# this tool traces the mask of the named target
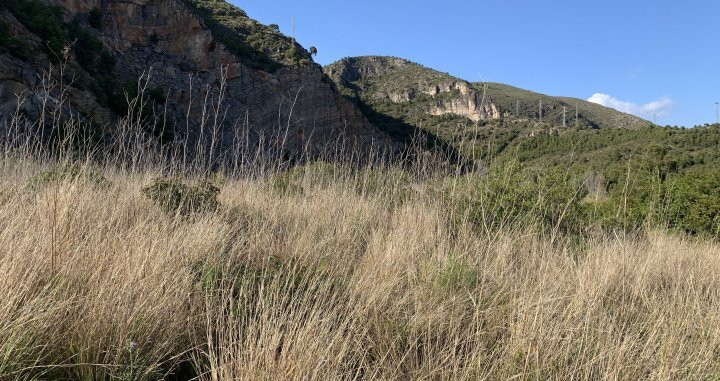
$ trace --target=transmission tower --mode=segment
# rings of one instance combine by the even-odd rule
[[[294,42],[296,40],[295,35],[295,17],[293,16],[292,15],[291,22],[292,38]]]
[[[575,126],[577,129],[579,125],[578,112],[578,104],[576,101],[575,116]]]
[[[542,110],[543,112],[542,107],[542,100],[540,100],[539,103],[539,121],[542,122],[542,117],[543,115]]]

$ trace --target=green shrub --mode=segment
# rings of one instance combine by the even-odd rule
[[[284,54],[287,59],[295,63],[299,62],[298,51],[298,50],[295,44],[291,44],[289,48],[289,49],[286,50]]]
[[[49,55],[51,59],[56,60],[62,56],[62,51],[64,47],[69,41],[63,18],[62,8],[55,6],[49,6],[38,0],[24,0],[22,1],[0,1],[0,9],[8,9],[18,20],[22,24],[31,32],[36,35],[44,42],[42,46]]]
[[[392,200],[405,200],[411,194],[411,179],[409,174],[401,169],[393,168],[368,168],[358,171],[355,183],[355,188],[359,194],[376,194],[389,193]]]
[[[525,228],[539,228],[543,233],[558,234],[574,234],[583,230],[586,223],[581,203],[587,192],[578,181],[561,171],[551,171],[541,174],[533,174],[526,170],[518,162],[510,162],[505,165],[492,168],[487,175],[480,176],[476,174],[453,179],[454,196],[451,200],[458,218],[466,218],[479,229],[488,232],[502,229]]]
[[[66,181],[71,182],[77,181],[96,186],[106,186],[111,183],[100,172],[79,164],[73,163],[61,163],[45,171],[40,172],[31,177],[28,184],[32,188],[38,188],[53,184],[64,182]]]
[[[212,212],[217,210],[220,204],[217,198],[221,190],[207,181],[201,181],[194,185],[187,185],[177,178],[169,179],[163,179],[159,178],[154,180],[151,184],[142,189],[143,194],[164,210],[169,213],[185,215],[202,212]]]
[[[103,67],[103,60],[108,57],[102,57],[104,50],[104,46],[101,41],[91,33],[82,27],[77,20],[67,25],[67,27],[70,38],[74,41],[73,49],[78,63],[89,73],[93,75],[102,72],[114,69],[111,67]]]
[[[445,262],[438,262],[435,271],[435,282],[440,289],[450,294],[455,294],[459,291],[473,291],[480,283],[481,279],[481,275],[477,268],[473,267],[470,263],[451,254]]]
[[[8,50],[14,56],[23,60],[27,60],[31,56],[30,49],[27,43],[14,37],[11,33],[11,29],[10,25],[4,22],[0,21],[0,47]]]
[[[699,170],[675,176],[668,181],[666,222],[669,227],[694,235],[712,236],[716,237],[720,236],[720,172],[716,169]]]
[[[162,104],[166,102],[166,92],[163,86],[156,86],[158,87],[153,87],[147,90],[148,95],[149,99],[156,103],[157,104]]]
[[[103,16],[101,11],[96,7],[89,12],[88,17],[88,25],[89,25],[94,28],[99,30],[102,29],[103,25]]]
[[[296,166],[273,176],[269,180],[270,187],[274,190],[283,193],[301,193],[311,189],[324,187],[332,183],[341,173],[341,169],[339,166],[320,160],[300,166]]]

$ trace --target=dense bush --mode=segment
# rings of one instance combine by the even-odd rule
[[[543,134],[519,139],[515,136],[508,136],[497,144],[503,147],[502,154],[532,165],[561,166],[579,171],[587,169],[593,169],[605,172],[612,168],[611,176],[606,176],[610,182],[623,182],[628,161],[636,169],[646,159],[653,159],[665,173],[680,172],[696,166],[713,165],[720,165],[720,152],[717,148],[720,144],[720,125],[713,126],[700,126],[690,129],[681,129],[666,127],[653,127],[632,129],[569,130],[559,135]]]
[[[707,169],[688,172],[689,173],[673,176],[667,183],[667,199],[666,222],[669,227],[691,234],[720,237],[720,169]]]
[[[110,54],[104,50],[104,46],[101,41],[90,32],[81,26],[80,22],[76,20],[67,25],[68,34],[73,42],[73,52],[78,62],[89,74],[94,75],[100,74],[104,72],[113,71],[115,62],[111,57],[106,57]]]
[[[557,234],[572,235],[598,229],[605,231],[618,230],[628,232],[642,231],[648,228],[668,228],[692,235],[720,237],[720,171],[713,168],[698,169],[684,173],[663,173],[662,160],[654,163],[646,157],[644,166],[631,171],[626,181],[611,186],[607,195],[587,197],[590,189],[580,176],[556,169],[533,171],[513,161],[494,166],[486,176],[470,175],[464,180],[456,180],[453,201],[458,211],[458,217],[467,218],[479,229],[489,231],[514,227],[540,226],[542,231]]]
[[[31,55],[29,46],[26,42],[17,38],[12,35],[10,25],[4,22],[0,21],[0,48],[9,51],[13,55],[23,60],[27,60]]]
[[[394,200],[404,200],[410,195],[411,189],[410,185],[411,181],[409,173],[397,168],[381,168],[367,167],[359,169],[355,169],[324,161],[318,160],[303,165],[295,166],[270,177],[269,182],[270,187],[276,192],[298,194],[322,188],[341,181],[346,185],[350,185],[349,190],[359,195],[376,195],[388,193],[392,195]]]
[[[586,189],[577,181],[563,172],[554,171],[538,174],[529,172],[518,163],[514,162],[509,164],[492,168],[487,175],[472,174],[459,179],[454,179],[451,185],[454,189],[447,191],[454,194],[452,201],[457,209],[457,217],[468,218],[472,224],[481,230],[488,232],[506,229],[539,227],[542,232],[555,235],[561,233],[575,234],[584,230],[586,221],[581,202],[587,193]]]
[[[168,213],[186,215],[201,212],[209,212],[217,210],[220,204],[217,198],[221,190],[209,182],[205,181],[201,181],[194,185],[189,185],[176,178],[170,179],[163,179],[159,178],[154,180],[151,184],[142,189],[143,194]]]
[[[110,184],[108,180],[104,177],[102,173],[77,163],[60,163],[47,170],[38,173],[32,176],[29,181],[30,188],[40,188],[51,184],[55,184],[63,182],[80,182],[96,186],[106,186]]]
[[[116,58],[106,49],[101,41],[81,23],[80,19],[76,19],[68,23],[64,21],[61,7],[50,6],[38,0],[29,0],[18,2],[0,2],[0,9],[7,9],[32,33],[38,36],[43,42],[42,47],[52,60],[57,61],[63,59],[63,51],[66,47],[70,47],[79,67],[83,69],[84,73],[75,67],[70,67],[70,74],[75,80],[75,84],[78,88],[90,90],[97,98],[99,103],[109,108],[117,114],[126,115],[126,104],[116,70]],[[30,53],[15,39],[8,37],[0,23],[0,46],[9,47],[12,52],[22,58],[30,58]],[[89,25],[96,28],[101,27],[102,15],[98,10],[92,10],[87,19]]]
[[[31,32],[35,34],[45,42],[42,46],[51,59],[58,60],[62,55],[62,51],[68,40],[67,31],[63,20],[62,9],[56,6],[49,6],[38,0],[25,0],[21,1],[4,1],[0,2],[0,9],[7,9]]]
[[[713,188],[717,178],[715,174],[720,166],[720,126],[712,125],[686,129],[666,127],[654,127],[631,129],[569,130],[559,134],[544,133],[529,137],[523,135],[522,126],[481,129],[478,140],[489,148],[487,158],[492,158],[497,167],[520,161],[527,169],[537,173],[563,171],[578,179],[588,172],[596,174],[599,180],[596,190],[603,196],[585,200],[580,204],[587,225],[609,230],[631,231],[647,227],[668,227],[694,235],[717,235],[716,208]]]
[[[300,166],[296,166],[272,176],[269,181],[270,186],[276,191],[283,193],[300,193],[312,189],[325,187],[331,183],[341,175],[341,168],[337,165],[320,160]]]
[[[92,27],[96,29],[102,29],[103,23],[103,16],[101,11],[96,7],[92,9],[91,10],[88,15],[88,24]]]

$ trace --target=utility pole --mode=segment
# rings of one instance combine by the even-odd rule
[[[539,121],[542,122],[542,100],[540,100],[539,103]]]
[[[715,102],[716,106],[716,123],[720,124],[720,102]]]
[[[575,116],[575,127],[577,128],[579,127],[578,110],[578,104],[576,101]]]
[[[295,40],[295,18],[296,17],[292,16],[291,22],[292,34],[292,38],[294,42]]]
[[[567,127],[566,126],[566,113],[567,109],[564,105],[563,108],[563,128]]]

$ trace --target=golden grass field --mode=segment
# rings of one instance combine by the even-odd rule
[[[163,173],[150,167],[133,171],[99,168],[109,184],[97,185],[80,175],[32,186],[31,178],[53,164],[20,158],[6,158],[0,170],[0,372],[2,379],[154,380],[159,379],[241,380],[685,380],[720,379],[720,245],[654,231],[630,236],[616,235],[594,237],[581,246],[552,240],[527,230],[507,228],[491,233],[479,231],[454,213],[430,180],[412,180],[409,188],[398,185],[389,174],[379,186],[363,187],[370,179],[341,173],[328,181],[317,181],[309,171],[295,189],[274,188],[271,176],[218,177],[220,209],[188,216],[166,213],[142,194],[141,188]]]

